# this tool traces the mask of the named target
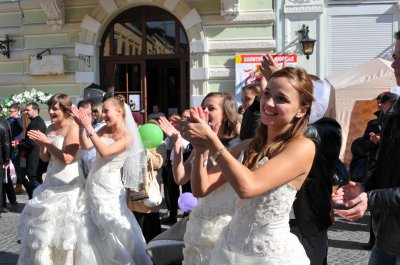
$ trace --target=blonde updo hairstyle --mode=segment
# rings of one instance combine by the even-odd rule
[[[109,98],[103,102],[103,104],[107,102],[111,102],[115,108],[120,109],[122,112],[122,116],[124,120],[125,118],[125,114],[126,116],[124,102],[121,98],[117,97],[111,97]]]
[[[300,106],[304,107],[308,107],[307,113],[300,118],[294,117],[288,130],[277,136],[268,146],[267,144],[268,134],[267,125],[260,122],[258,126],[254,137],[249,145],[249,149],[244,164],[249,168],[253,170],[255,169],[258,161],[265,157],[272,158],[285,148],[292,140],[303,136],[309,120],[311,104],[314,99],[313,96],[313,84],[307,72],[301,68],[287,67],[273,73],[270,78],[270,83],[274,78],[285,77],[292,87],[296,89],[300,95]]]

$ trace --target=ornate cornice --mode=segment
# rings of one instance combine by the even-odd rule
[[[45,13],[47,17],[47,24],[53,31],[57,31],[61,30],[61,29],[65,23],[65,17],[64,4],[63,0],[40,0],[40,4]]]
[[[322,13],[324,8],[323,1],[319,0],[286,0],[285,3],[284,9],[284,13]]]
[[[239,10],[240,0],[220,0],[221,2],[221,16],[223,16],[227,21],[231,21],[236,18],[239,14]]]

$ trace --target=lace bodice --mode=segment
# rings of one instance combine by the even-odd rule
[[[260,256],[264,256],[273,253],[280,253],[285,247],[286,239],[290,234],[289,223],[289,215],[297,190],[289,183],[269,191],[259,196],[249,199],[241,199],[237,196],[235,204],[236,211],[227,229],[232,230],[225,234],[227,243],[235,252]],[[258,162],[257,168],[261,166],[269,160],[265,158]]]
[[[249,199],[237,199],[236,204],[236,211],[228,228],[236,232],[227,234],[227,242],[235,247],[235,251],[242,253],[253,253],[261,255],[265,255],[271,252],[280,252],[285,246],[286,236],[289,232],[289,213],[297,191],[292,185],[287,184],[255,198]],[[236,243],[241,241],[241,244]]]
[[[121,179],[121,169],[123,166],[126,156],[126,152],[122,152],[113,155],[102,157],[97,153],[96,159],[92,165],[88,178],[85,189],[90,193],[95,194],[105,194],[110,193],[119,194],[121,189],[123,187]],[[104,143],[108,145],[115,141],[111,138],[107,138],[101,137],[101,139]]]
[[[94,172],[100,173],[101,172],[113,172],[121,169],[124,163],[124,161],[126,157],[126,153],[124,152],[119,153],[112,155],[104,157],[100,156],[100,155],[97,151],[96,155],[96,159],[93,165],[92,170]],[[113,143],[115,141],[111,138],[109,138],[101,137],[101,139],[105,144],[109,145]]]
[[[192,211],[191,215],[195,215],[197,217],[209,220],[209,221],[213,220],[222,216],[229,216],[233,215],[235,204],[235,200],[236,194],[231,185],[227,182],[219,187],[207,196],[203,198],[199,198],[196,208]]]
[[[191,213],[186,228],[184,239],[185,248],[183,250],[184,256],[183,265],[208,265],[209,263],[210,255],[215,243],[219,238],[222,231],[230,221],[234,212],[235,200],[236,194],[231,185],[227,182],[216,189],[205,197],[198,199],[198,203]]]
[[[78,162],[76,158],[75,158],[71,164],[66,165],[59,160],[50,155],[50,157],[46,177],[42,185],[45,187],[52,186],[56,186],[69,185],[79,181],[79,173]],[[48,135],[49,140],[58,148],[62,150],[65,138],[63,135]],[[80,156],[78,155],[75,156],[78,157]]]

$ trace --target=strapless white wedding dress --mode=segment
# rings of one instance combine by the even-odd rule
[[[303,247],[296,236],[290,232],[289,223],[289,214],[297,192],[295,188],[290,184],[286,184],[254,198],[248,199],[244,199],[236,198],[235,214],[233,216],[231,221],[222,232],[219,239],[212,252],[211,257],[210,264],[217,265],[257,265],[261,264],[266,265],[305,265],[310,263]]]
[[[125,200],[125,191],[121,179],[121,169],[127,154],[123,152],[112,156],[102,157],[97,154],[97,157],[93,164],[86,182],[85,190],[88,207],[88,211],[85,216],[84,235],[77,249],[88,254],[85,255],[92,258],[86,265],[90,264],[113,265],[127,264],[134,265],[148,265],[153,264],[146,252],[146,243],[140,228],[134,216],[127,206]],[[110,138],[100,138],[107,144],[111,144],[114,140]]]
[[[234,205],[236,194],[231,185],[227,182],[215,190],[204,198],[199,198],[197,206],[191,211],[184,236],[184,247],[183,252],[184,256],[183,265],[205,265],[209,264],[210,256],[211,252],[223,229],[231,220],[234,210]]]
[[[184,256],[183,265],[208,265],[210,262],[210,256],[215,244],[219,238],[222,231],[228,224],[231,220],[235,210],[235,203],[236,193],[230,184],[228,181],[203,198],[199,198],[197,206],[191,211],[184,236],[184,247],[183,252]],[[230,141],[229,146],[232,147],[241,141],[238,137]],[[239,159],[242,159],[242,155]]]
[[[70,265],[75,264],[76,250],[76,244],[78,240],[78,235],[82,222],[82,218],[84,210],[84,200],[83,191],[84,179],[79,176],[78,162],[75,159],[71,164],[67,165],[52,157],[50,157],[46,178],[42,184],[34,190],[33,198],[27,202],[18,221],[18,230],[21,240],[21,247],[18,261],[18,265]],[[56,146],[61,149],[64,141],[64,136],[60,135],[56,136],[49,135],[48,138]]]

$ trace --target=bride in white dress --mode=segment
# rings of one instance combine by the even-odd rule
[[[33,197],[26,205],[18,222],[18,229],[21,240],[21,245],[18,265],[32,264],[39,265],[70,265],[75,264],[77,238],[84,209],[83,186],[83,178],[79,177],[78,163],[76,158],[79,147],[79,135],[77,123],[70,119],[71,109],[71,102],[70,97],[64,94],[56,94],[48,100],[49,114],[52,122],[47,131],[47,136],[38,130],[29,131],[28,136],[40,146],[40,156],[42,160],[49,161],[46,178],[43,183],[34,192]]]
[[[192,169],[192,179],[198,179],[198,185],[205,193],[210,192],[227,181],[231,184],[238,196],[236,200],[236,211],[231,221],[224,229],[212,252],[210,263],[215,265],[228,264],[248,265],[253,264],[291,264],[295,265],[309,264],[309,260],[302,246],[295,235],[290,233],[289,224],[289,213],[297,191],[301,186],[311,168],[315,152],[315,144],[303,135],[308,122],[312,97],[312,82],[304,69],[287,67],[276,72],[272,75],[261,99],[260,116],[260,124],[257,129],[255,137],[241,143],[228,152],[215,134],[204,121],[205,114],[201,108],[193,108],[191,114],[194,121],[188,124],[186,130],[190,140],[194,145],[194,159]],[[208,170],[203,163],[207,148],[219,165]],[[242,153],[244,157],[243,165],[237,159]]]
[[[184,256],[183,265],[205,265],[209,264],[210,254],[222,230],[230,221],[234,212],[235,193],[231,185],[227,183],[206,196],[202,198],[199,198],[197,206],[191,211],[184,236],[184,245],[183,254]],[[216,131],[218,136],[229,148],[233,146],[238,142],[239,126],[236,116],[236,101],[234,97],[228,94],[222,93],[210,93],[202,100],[202,107],[209,111],[209,125]],[[182,185],[186,183],[190,180],[190,172],[191,162],[193,155],[189,156],[185,163],[183,162],[182,149],[182,137],[179,131],[175,129],[167,119],[161,117],[159,121],[161,127],[165,133],[174,142],[173,171],[175,180],[178,185]],[[198,189],[194,189],[192,181],[192,192],[196,197]],[[212,165],[210,160],[208,165]]]
[[[125,201],[125,189],[121,179],[121,170],[123,166],[125,185],[132,187],[138,186],[138,176],[134,177],[135,183],[126,183],[131,181],[125,178],[125,173],[140,172],[139,162],[139,154],[132,155],[133,150],[143,151],[143,147],[135,124],[128,108],[121,100],[114,97],[103,102],[103,119],[106,125],[95,134],[91,122],[91,118],[82,110],[72,109],[75,119],[81,128],[85,129],[80,134],[81,146],[85,149],[94,146],[97,151],[97,157],[93,164],[88,176],[85,188],[88,207],[88,212],[85,218],[86,237],[82,237],[82,251],[91,253],[93,260],[86,264],[98,264],[111,265],[127,264],[148,265],[153,264],[146,252],[146,244],[140,228],[134,216],[128,208]]]

